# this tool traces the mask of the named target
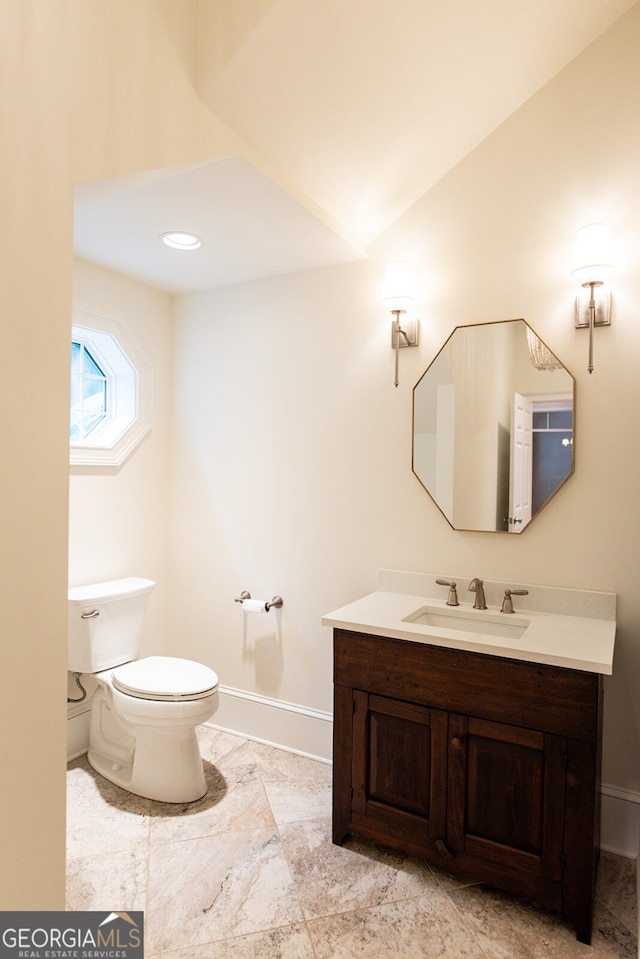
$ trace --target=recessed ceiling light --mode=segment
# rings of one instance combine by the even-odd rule
[[[190,233],[178,231],[171,231],[161,235],[162,241],[168,246],[174,249],[183,250],[197,250],[202,244],[202,240],[197,236]]]

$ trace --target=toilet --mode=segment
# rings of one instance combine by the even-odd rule
[[[195,801],[203,796],[207,790],[195,728],[209,719],[218,707],[218,677],[214,671],[196,661],[155,655],[138,660],[145,610],[155,583],[147,579],[132,577],[69,589],[69,671],[93,675],[99,686],[92,697],[88,758],[92,767],[106,779],[137,795],[164,802],[179,803]]]

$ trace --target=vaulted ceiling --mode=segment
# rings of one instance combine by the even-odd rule
[[[509,116],[634,4],[633,0],[199,0],[199,94],[212,111],[249,145],[260,164],[238,157],[107,185],[81,188],[77,193],[76,246],[78,255],[133,274],[168,290],[200,289],[357,258],[376,237]],[[157,233],[169,214],[178,229],[191,229],[207,239],[197,268],[182,261],[176,277],[162,250],[143,256],[144,244],[136,243],[137,231]],[[118,251],[122,235],[130,238],[130,250]]]

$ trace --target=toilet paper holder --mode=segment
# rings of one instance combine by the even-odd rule
[[[277,595],[270,601],[265,602],[265,608],[267,612],[273,607],[278,609],[283,606],[283,599]],[[234,598],[234,602],[242,604],[244,600],[248,600],[252,598],[250,592],[246,590],[243,590],[239,597]]]

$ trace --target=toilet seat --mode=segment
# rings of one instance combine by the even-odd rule
[[[112,674],[112,682],[115,689],[134,698],[158,701],[183,701],[196,700],[209,696],[218,689],[218,675],[205,665],[189,660],[172,657],[153,656],[127,663],[115,669]]]

